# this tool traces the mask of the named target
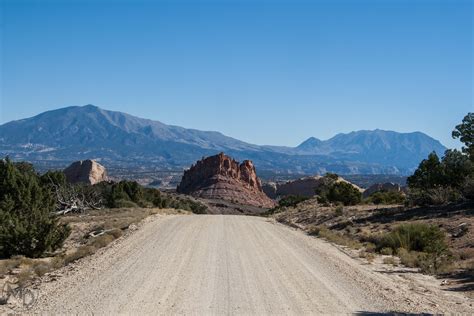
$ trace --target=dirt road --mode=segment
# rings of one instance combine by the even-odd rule
[[[373,267],[351,258],[332,245],[266,219],[253,217],[215,215],[211,216],[170,216],[151,219],[131,235],[114,243],[111,247],[79,263],[73,271],[66,271],[57,281],[41,284],[38,290],[40,297],[33,312],[96,314],[292,314],[390,312],[474,312],[471,301],[457,293],[445,291],[403,279],[398,276],[374,271]]]

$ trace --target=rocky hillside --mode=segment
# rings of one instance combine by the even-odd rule
[[[176,189],[178,193],[188,194],[197,197],[216,200],[226,200],[245,205],[257,206],[267,208],[273,207],[276,204],[269,198],[265,194],[262,190],[260,179],[257,177],[255,168],[252,162],[247,160],[240,164],[238,162],[222,153],[202,159],[185,172],[181,182]]]
[[[430,152],[435,151],[442,155],[445,149],[439,142],[422,133],[400,133],[379,130],[371,131],[361,131],[338,135],[324,142],[313,137],[296,147],[260,146],[247,143],[224,135],[218,132],[193,130],[136,117],[124,113],[104,110],[92,105],[69,107],[42,113],[34,117],[10,122],[0,126],[0,156],[9,155],[12,159],[32,161],[38,167],[64,167],[79,159],[99,159],[112,168],[122,168],[135,169],[144,167],[163,170],[182,170],[201,157],[225,152],[240,160],[251,159],[260,171],[294,174],[323,174],[327,172],[334,172],[340,174],[410,174]]]

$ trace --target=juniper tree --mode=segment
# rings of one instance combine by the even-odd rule
[[[31,165],[14,163],[7,159],[0,161],[0,257],[5,258],[15,255],[24,255],[30,257],[39,257],[45,252],[54,250],[61,246],[71,230],[65,225],[60,225],[53,213],[55,209],[55,201],[48,187],[42,183]]]

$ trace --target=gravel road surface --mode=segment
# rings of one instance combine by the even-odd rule
[[[66,314],[220,314],[275,314],[358,313],[389,312],[474,313],[473,302],[458,293],[446,291],[432,285],[439,282],[430,277],[426,277],[430,282],[418,283],[395,274],[378,272],[370,265],[349,256],[333,245],[267,219],[257,217],[213,215],[202,216],[191,215],[187,216],[159,216],[150,218],[131,234],[114,242],[111,246],[69,268],[63,268],[57,280],[40,284],[36,290],[39,295],[39,300],[30,312]]]

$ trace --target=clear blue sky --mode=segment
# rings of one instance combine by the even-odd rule
[[[422,131],[438,139],[447,146],[459,146],[450,136],[450,132],[466,113],[473,110],[473,6],[471,1],[415,1],[162,1],[46,1],[1,0],[1,101],[0,123],[31,116],[47,110],[73,105],[95,104],[102,107],[185,127],[217,131],[252,143],[279,145],[296,145],[310,136],[326,139],[340,132],[377,128],[400,131]]]

